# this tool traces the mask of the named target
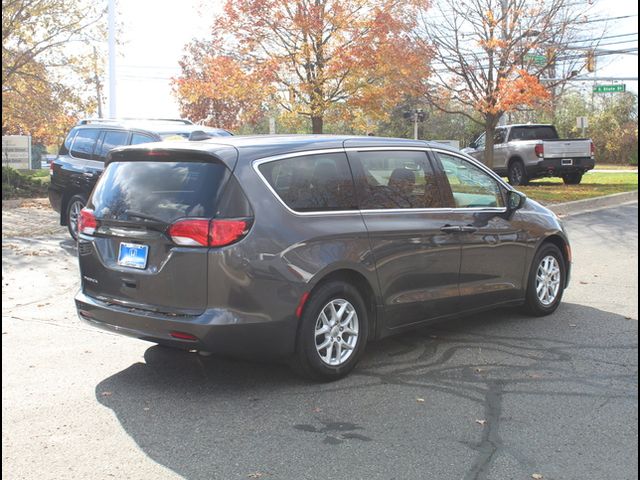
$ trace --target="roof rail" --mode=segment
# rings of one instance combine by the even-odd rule
[[[192,121],[185,119],[156,118],[120,118],[116,119],[98,118],[92,118],[88,119],[83,119],[78,122],[77,125],[86,125],[92,123],[120,123],[124,121],[140,121],[163,122],[172,122],[181,123],[187,125],[193,125]]]

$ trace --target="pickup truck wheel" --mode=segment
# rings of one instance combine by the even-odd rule
[[[509,164],[508,171],[508,178],[509,182],[512,186],[527,185],[528,181],[526,170],[522,161],[518,160],[514,160]]]
[[[77,241],[78,235],[78,221],[80,212],[85,206],[87,202],[86,198],[80,195],[76,195],[70,199],[67,205],[67,224],[69,233],[73,239]]]
[[[563,180],[566,185],[576,185],[580,184],[582,179],[583,173],[570,173],[562,176]]]

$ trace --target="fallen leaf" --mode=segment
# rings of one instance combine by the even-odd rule
[[[265,475],[261,472],[255,472],[247,475],[248,478],[260,478],[264,476]]]
[[[476,368],[475,371],[477,373],[482,373],[484,370],[481,368]]]
[[[541,379],[542,377],[542,375],[540,374],[530,374],[529,377],[535,379]]]
[[[316,407],[312,410],[314,414],[315,413],[319,413],[322,412],[322,409],[318,407]]]
[[[589,282],[581,281],[579,283],[584,285],[589,284]]]
[[[478,424],[483,426],[487,424],[487,420],[481,419],[477,419],[474,421]]]
[[[424,403],[425,401],[425,399],[423,398],[416,398],[416,402],[420,403]]]
[[[108,391],[104,391],[100,394],[103,396],[111,396],[112,394],[112,392]]]
[[[535,473],[530,476],[535,480],[542,480],[544,478],[542,474],[536,473]]]

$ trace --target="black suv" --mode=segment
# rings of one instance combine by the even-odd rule
[[[80,318],[98,327],[169,346],[227,354],[291,356],[299,369],[315,378],[336,379],[351,371],[369,342],[430,321],[499,306],[524,306],[531,315],[548,315],[558,307],[569,278],[571,252],[565,230],[555,214],[513,189],[490,170],[464,154],[435,143],[393,138],[319,136],[268,136],[216,138],[201,142],[159,143],[116,149],[110,153],[106,169],[80,216],[78,246],[81,288],[75,300]]]
[[[77,219],[102,171],[107,153],[115,147],[162,141],[185,140],[201,140],[218,136],[228,136],[232,134],[225,130],[196,125],[188,120],[178,119],[125,119],[121,120],[99,119],[86,119],[80,121],[69,133],[59,151],[59,156],[49,165],[51,178],[49,197],[51,205],[60,215],[60,225],[67,225],[71,236],[77,240]]]

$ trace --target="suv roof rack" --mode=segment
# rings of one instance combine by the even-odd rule
[[[124,121],[135,121],[158,122],[172,122],[179,123],[187,125],[193,125],[192,121],[185,119],[158,118],[119,118],[115,119],[103,118],[92,118],[88,119],[83,119],[78,121],[77,125],[85,125],[93,123],[120,123]]]

